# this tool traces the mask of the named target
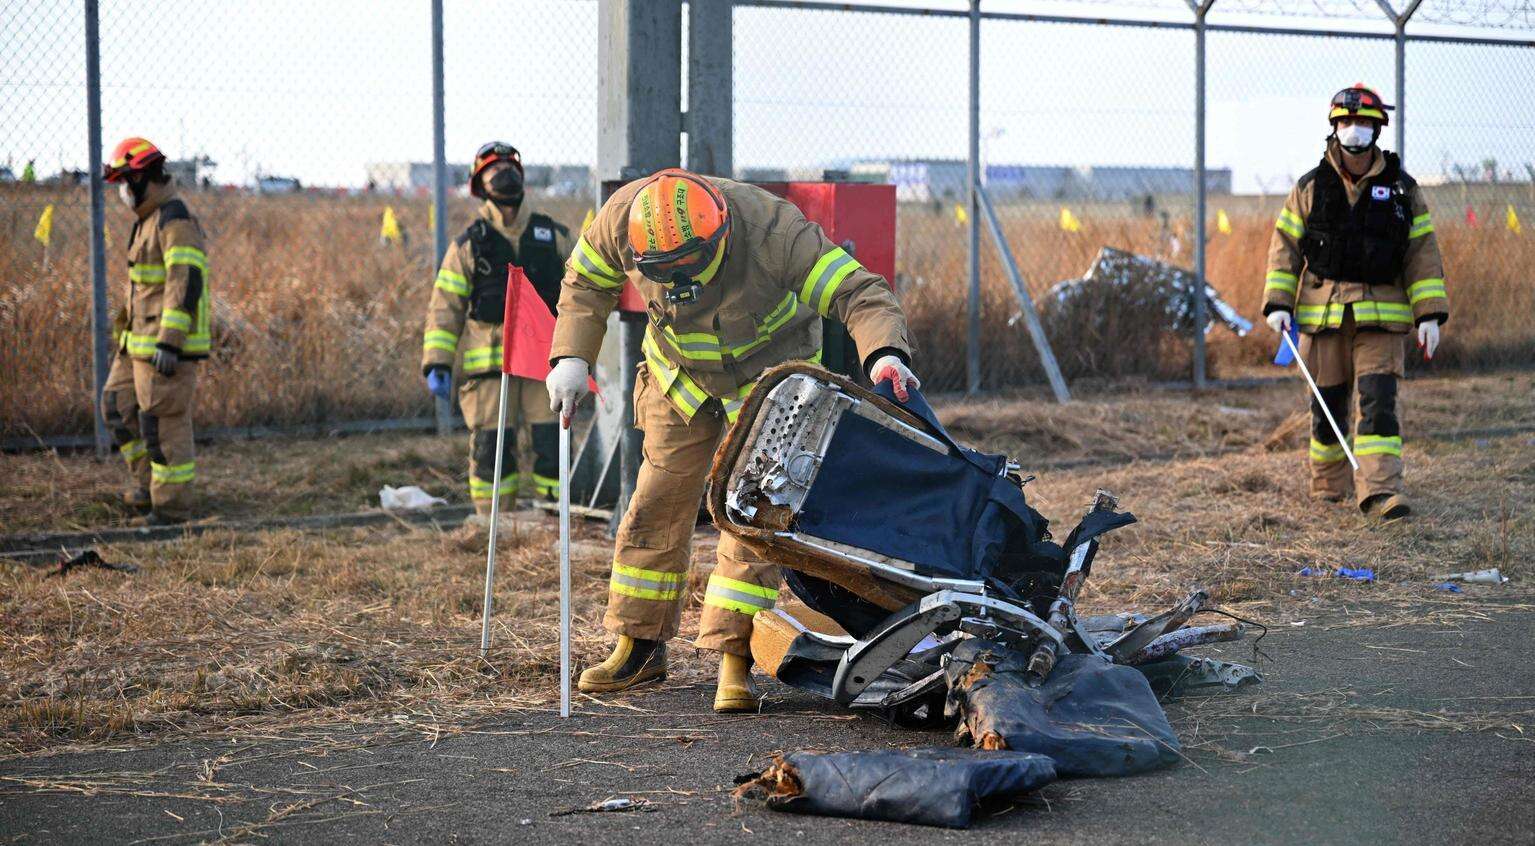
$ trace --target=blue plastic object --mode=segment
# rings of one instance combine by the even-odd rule
[[[451,371],[446,368],[434,367],[428,372],[426,379],[429,390],[433,395],[445,400],[450,399],[451,381]]]
[[[1444,582],[1435,586],[1436,591],[1437,590],[1445,591],[1453,593],[1463,593],[1462,589],[1458,584],[1451,582]]]
[[[1293,363],[1294,357],[1289,345],[1285,345],[1282,338],[1273,360],[1273,364],[1283,367],[1287,367]],[[1292,321],[1288,331],[1292,341],[1298,346],[1298,331]]]
[[[1340,566],[1337,571],[1337,577],[1363,582],[1371,582],[1375,581],[1375,575],[1372,569],[1368,568],[1350,568]]]
[[[1325,576],[1330,574],[1329,569],[1319,567],[1315,568],[1307,566],[1301,569],[1297,575],[1302,577]]]

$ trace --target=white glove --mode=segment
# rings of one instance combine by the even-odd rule
[[[576,405],[586,395],[589,375],[587,362],[576,357],[568,357],[558,360],[544,382],[550,398],[550,410],[559,413],[562,425],[568,427]]]
[[[1291,324],[1291,312],[1287,310],[1276,310],[1266,315],[1266,321],[1271,328],[1278,334],[1284,334],[1289,331]]]
[[[904,404],[908,399],[908,389],[920,389],[920,382],[908,367],[896,355],[885,355],[876,360],[870,368],[869,377],[876,384],[886,381],[891,382],[896,399]]]
[[[1438,320],[1429,319],[1418,324],[1417,333],[1417,345],[1423,351],[1424,360],[1432,360],[1440,341],[1440,329]]]

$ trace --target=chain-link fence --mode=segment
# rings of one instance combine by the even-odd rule
[[[103,153],[124,136],[145,135],[168,152],[181,191],[208,234],[217,350],[198,396],[199,425],[222,426],[431,415],[418,375],[422,318],[433,274],[433,16],[430,2],[276,2],[231,9],[190,0],[101,0],[99,52]],[[1395,26],[1374,0],[1312,0],[1303,8],[1261,0],[1217,0],[1206,21],[1206,278],[1247,319],[1257,321],[1264,256],[1279,202],[1321,155],[1326,97],[1358,79],[1403,105],[1408,167],[1426,188],[1445,253],[1456,317],[1446,334],[1445,358],[1488,363],[1528,355],[1535,179],[1535,52],[1528,9],[1498,0],[1426,0],[1404,32],[1405,91],[1397,90]],[[1196,271],[1197,14],[1179,0],[987,0],[980,5],[978,171],[1066,376],[1182,377],[1191,370],[1191,328],[1172,338],[1147,314],[1181,310],[1187,302],[1156,302],[1172,288],[1075,296],[1069,282],[1100,270],[1099,250],[1110,247]],[[910,314],[925,381],[937,391],[967,388],[970,208],[969,3],[951,0],[893,5],[738,0],[733,15],[733,158],[736,177],[764,181],[834,178],[894,183],[899,204],[895,283]],[[86,44],[83,4],[0,0],[0,424],[7,437],[89,431],[92,384]],[[593,204],[600,96],[598,0],[447,2],[442,23],[445,149],[451,186],[444,214],[450,238],[476,213],[464,189],[468,161],[481,142],[503,138],[523,151],[532,201],[574,229]],[[979,385],[987,389],[1042,382],[1041,364],[994,241],[980,236]],[[1261,329],[1242,339],[1213,320],[1209,369],[1219,377],[1260,361],[1274,341]],[[110,301],[120,304],[129,213],[109,195],[105,228]]]

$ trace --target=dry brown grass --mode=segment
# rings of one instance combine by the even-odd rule
[[[137,575],[83,569],[59,579],[19,565],[0,564],[0,750],[27,753],[81,743],[137,744],[180,732],[246,735],[359,718],[450,724],[488,713],[547,708],[555,691],[557,587],[552,524],[529,521],[507,533],[498,582],[495,651],[488,663],[476,656],[484,536],[396,526],[324,532],[213,533],[173,543],[106,546],[104,558],[140,564]],[[1320,608],[1363,599],[1396,601],[1443,615],[1446,626],[1469,619],[1478,595],[1507,594],[1535,577],[1535,435],[1435,441],[1411,436],[1425,430],[1529,423],[1535,376],[1518,374],[1406,382],[1404,401],[1409,438],[1408,484],[1419,515],[1412,522],[1373,526],[1351,508],[1309,503],[1300,449],[1264,450],[1265,428],[1302,402],[1298,383],[1220,394],[1225,411],[1161,392],[1045,409],[1026,399],[946,406],[941,412],[971,443],[1016,453],[1039,478],[1027,488],[1032,503],[1067,528],[1097,486],[1114,490],[1142,523],[1109,537],[1086,592],[1092,611],[1150,607],[1178,598],[1194,583],[1209,587],[1217,599],[1273,623],[1314,616]],[[263,474],[332,494],[289,506],[319,508],[336,497],[368,496],[376,480],[416,481],[446,493],[459,483],[422,478],[457,467],[462,443],[375,437],[293,444],[264,454]],[[59,489],[46,500],[14,490],[0,493],[5,520],[25,510],[72,513],[73,502],[100,500],[114,487],[118,467],[77,456],[4,458],[14,479],[55,474]],[[611,546],[602,527],[582,523],[575,556],[576,664],[600,657],[607,639],[599,630]],[[272,495],[229,467],[252,466],[265,444],[228,444],[209,449],[207,488],[224,503]],[[1503,589],[1472,587],[1464,598],[1432,592],[1425,578],[1433,572],[1495,566],[1517,580]],[[1374,585],[1295,577],[1301,566],[1373,566],[1382,580]],[[684,634],[697,630],[697,592],[712,560],[712,538],[699,534]],[[706,680],[707,659],[678,642],[670,684]],[[1110,460],[1091,468],[1037,469],[1051,462],[1089,457]],[[420,457],[429,470],[411,477],[404,465]],[[1394,625],[1384,614],[1361,624]],[[311,468],[323,452],[332,468]],[[1148,460],[1165,452],[1188,458]]]
[[[217,359],[205,370],[196,413],[199,425],[216,426],[427,414],[430,406],[417,374],[421,323],[432,277],[425,198],[306,196],[257,197],[218,192],[191,192],[186,199],[207,227],[216,311]],[[90,423],[89,282],[84,194],[39,186],[6,186],[0,196],[0,436],[88,431]],[[1436,225],[1445,250],[1455,313],[1436,367],[1525,365],[1535,358],[1535,335],[1528,316],[1535,312],[1534,239],[1491,226],[1471,230],[1445,214]],[[898,277],[920,354],[918,370],[933,391],[964,386],[965,288],[964,233],[947,210],[904,205],[899,213]],[[1078,207],[1084,231],[1066,234],[1057,227],[1055,204],[1003,209],[1006,232],[1036,298],[1057,281],[1081,275],[1103,244],[1154,255],[1164,252],[1160,224],[1114,205]],[[1144,305],[1131,298],[1105,306],[1103,320],[1092,327],[1050,325],[1049,334],[1068,376],[1171,378],[1187,373],[1187,344],[1168,340],[1143,319]],[[1211,281],[1243,313],[1256,320],[1261,308],[1261,278],[1277,200],[1231,199],[1232,235],[1212,235],[1208,261]],[[1037,357],[1021,325],[1008,325],[1018,308],[988,242],[983,242],[984,384],[993,387],[1038,382]],[[1274,339],[1264,328],[1240,342],[1218,328],[1211,336],[1212,372],[1229,374],[1270,356]],[[131,222],[116,203],[108,206],[109,229],[115,240],[108,262],[113,303],[123,295],[121,250]],[[385,205],[393,205],[411,239],[407,249],[378,246],[379,219]],[[50,269],[42,270],[42,247],[31,237],[39,212],[47,202],[57,203]],[[556,217],[576,226],[584,213],[584,203],[565,200],[545,205]],[[1190,264],[1188,226],[1174,222],[1183,244],[1173,262]],[[471,213],[468,200],[454,200],[452,228],[461,227]]]

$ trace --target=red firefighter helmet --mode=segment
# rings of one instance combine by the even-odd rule
[[[480,178],[483,171],[498,161],[509,161],[521,177],[525,173],[519,151],[511,145],[504,142],[494,141],[482,146],[477,153],[472,166],[469,184],[471,195],[484,199],[486,193]]]
[[[140,137],[130,137],[120,142],[114,150],[111,158],[104,168],[104,180],[110,183],[121,182],[128,174],[147,171],[153,166],[165,160],[165,156],[152,142]]]
[[[1329,122],[1333,123],[1347,117],[1361,118],[1377,120],[1383,126],[1390,124],[1387,112],[1395,108],[1385,104],[1378,93],[1361,82],[1337,92],[1331,100]]]

